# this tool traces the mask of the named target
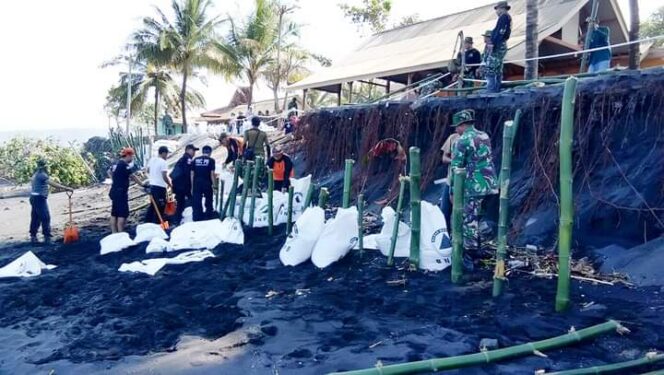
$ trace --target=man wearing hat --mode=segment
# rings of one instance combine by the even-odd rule
[[[451,165],[453,170],[457,168],[465,168],[466,172],[464,187],[463,234],[465,250],[479,250],[479,214],[482,201],[486,196],[498,193],[498,183],[492,158],[491,143],[489,136],[485,132],[475,129],[475,113],[471,108],[454,113],[452,125],[460,136],[454,147]]]
[[[168,167],[166,162],[169,152],[168,147],[162,145],[158,150],[158,155],[149,160],[147,170],[149,176],[150,194],[159,211],[159,215],[163,218],[167,200],[167,188],[172,186],[172,182],[168,175]],[[159,223],[159,218],[153,204],[147,209],[146,222]]]
[[[202,155],[193,159],[191,175],[192,197],[193,221],[199,221],[206,220],[212,217],[214,211],[213,204],[213,187],[216,179],[215,172],[215,160],[211,158],[212,148],[206,145],[202,149]],[[205,208],[203,209],[202,199],[205,199]]]
[[[290,178],[294,177],[294,167],[291,158],[283,152],[282,146],[276,146],[272,157],[268,160],[267,164],[272,170],[274,181],[274,189],[277,191],[282,191],[287,190],[290,186]]]
[[[479,51],[473,47],[473,37],[465,37],[464,42],[464,48],[463,52],[465,56],[465,62],[464,77],[469,78],[476,78],[476,73],[478,66],[481,62],[481,55]],[[462,58],[461,51],[457,55],[457,63],[460,67]]]
[[[172,183],[172,190],[175,195],[176,203],[176,212],[172,220],[176,225],[180,223],[184,209],[191,205],[191,193],[192,189],[191,184],[191,179],[192,161],[196,153],[199,149],[192,144],[188,144],[183,155],[176,163],[170,175]]]
[[[48,245],[51,241],[50,214],[47,202],[49,191],[49,186],[66,191],[72,192],[72,189],[51,180],[48,174],[46,161],[43,159],[37,159],[37,168],[32,177],[31,184],[31,192],[29,201],[31,206],[30,239],[33,244],[37,243],[37,235],[40,225],[44,238],[44,243]]]
[[[134,174],[135,170],[133,164],[133,160],[135,153],[131,147],[125,147],[120,152],[120,158],[116,164],[111,168],[111,175],[112,183],[109,195],[112,203],[110,220],[112,233],[123,232],[129,215],[128,193],[130,177],[138,184],[142,186],[142,181]]]
[[[501,87],[503,70],[503,62],[507,49],[507,41],[510,37],[511,33],[512,21],[511,17],[508,12],[511,8],[507,1],[500,1],[494,6],[498,19],[496,25],[491,31],[490,44],[487,44],[487,51],[490,57],[487,62],[488,71],[494,74],[487,74],[487,90],[490,92],[499,92]]]

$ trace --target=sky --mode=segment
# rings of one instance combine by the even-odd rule
[[[0,44],[3,50],[0,66],[3,78],[0,83],[0,131],[76,128],[106,128],[110,122],[103,109],[107,89],[117,81],[121,67],[101,68],[101,64],[118,55],[131,32],[140,26],[141,17],[154,15],[154,6],[169,10],[170,0],[34,0],[3,2],[0,18]],[[302,25],[301,42],[306,48],[335,60],[344,56],[361,40],[360,33],[343,16],[337,5],[342,0],[284,0],[299,4],[294,17]],[[421,20],[428,19],[491,3],[493,0],[393,0],[392,23],[410,14],[418,14]],[[207,86],[196,85],[205,95],[208,109],[226,106],[238,82],[228,82],[218,77],[209,76]],[[213,14],[241,16],[249,10],[252,2],[248,0],[214,0]],[[640,12],[643,20],[658,6],[664,5],[664,0],[640,0]],[[258,86],[257,99],[269,98],[271,94],[265,87]],[[629,19],[628,0],[619,0],[625,18]],[[348,0],[349,4],[360,0]]]

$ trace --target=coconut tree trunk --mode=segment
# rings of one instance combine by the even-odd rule
[[[180,96],[180,100],[182,120],[183,121],[182,125],[182,129],[183,133],[187,133],[188,129],[186,114],[186,88],[188,75],[186,70],[184,70],[183,75],[183,79],[181,91]]]
[[[155,90],[155,94],[154,115],[154,134],[156,138],[158,135],[158,118],[159,98],[159,89],[158,85],[154,85]]]
[[[536,79],[538,75],[538,61],[534,60],[538,57],[538,0],[527,0],[526,7],[527,7],[526,26],[526,59],[533,59],[526,62],[524,77],[524,79],[529,80]]]
[[[248,110],[253,104],[253,92],[255,81],[255,80],[252,74],[248,74],[249,82],[249,88],[247,98],[247,102]]]
[[[275,115],[279,113],[279,104],[278,91],[278,87],[274,86],[276,87],[273,87],[273,91],[274,105]]]
[[[629,0],[630,18],[630,26],[629,37],[630,41],[635,41],[639,40],[639,25],[640,21],[639,12],[638,0]],[[638,69],[640,64],[640,58],[639,43],[634,43],[629,45],[629,69],[634,70]]]

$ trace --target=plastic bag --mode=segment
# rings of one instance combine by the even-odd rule
[[[358,239],[358,212],[355,206],[347,209],[338,209],[336,217],[325,224],[323,231],[314,248],[311,259],[314,264],[319,268],[324,268],[344,257],[355,245]]]
[[[130,238],[128,233],[124,232],[120,232],[109,235],[100,240],[100,248],[101,246],[100,254],[104,255],[115,252],[118,252],[135,245],[136,243]]]
[[[291,233],[280,251],[279,256],[282,263],[287,266],[295,266],[308,260],[311,256],[315,245],[322,233],[325,226],[325,213],[323,209],[319,207],[311,207],[306,209],[294,225]]]

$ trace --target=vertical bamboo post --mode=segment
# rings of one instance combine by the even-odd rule
[[[393,227],[387,264],[389,266],[393,266],[393,258],[396,246],[398,235],[398,231],[400,219],[402,214],[403,207],[403,201],[405,192],[407,177],[401,176],[399,179],[400,185],[397,206],[395,213],[395,221]]]
[[[315,187],[313,183],[312,182],[309,186],[306,197],[304,207],[305,211],[311,204],[311,202],[312,200]]]
[[[560,158],[560,215],[559,228],[558,251],[559,262],[558,267],[558,281],[555,307],[558,312],[564,311],[569,307],[570,271],[570,250],[571,246],[573,217],[574,212],[573,201],[572,148],[573,128],[576,88],[578,80],[576,77],[569,77],[565,83],[561,114],[561,125],[559,146]]]
[[[243,178],[243,187],[242,191],[241,202],[239,210],[239,219],[241,223],[244,223],[244,214],[246,202],[247,197],[249,188],[249,182],[254,163],[253,161],[249,161],[245,163],[243,173],[244,171]]]
[[[273,198],[274,182],[274,178],[272,169],[268,168],[267,170],[268,180],[268,190],[267,194],[268,204],[268,234],[271,235],[273,234]]]
[[[220,178],[219,179],[217,191],[217,210],[219,217],[219,218],[223,220],[224,213],[223,206],[223,197],[225,185],[224,181]]]
[[[357,199],[358,219],[358,247],[361,255],[364,249],[363,234],[364,236],[363,228],[363,224],[364,200],[364,194],[359,194]]]
[[[420,183],[421,179],[420,160],[420,149],[416,147],[411,147],[409,151],[410,155],[410,191],[411,213],[411,234],[410,257],[410,267],[419,268],[420,250],[421,215],[421,200]]]
[[[293,206],[294,191],[294,187],[293,186],[289,186],[288,191],[288,205],[287,226],[287,234],[290,234],[292,226]]]
[[[249,227],[253,227],[254,222],[255,208],[256,198],[258,179],[262,163],[262,157],[257,155],[256,160],[256,164],[253,170],[252,182],[251,191],[251,195],[249,219]]]
[[[453,203],[452,222],[453,238],[452,265],[451,278],[453,283],[460,283],[463,272],[463,215],[464,193],[464,187],[466,172],[465,168],[455,168],[453,172],[454,173],[453,188]]]
[[[342,208],[350,208],[350,197],[352,181],[352,167],[355,161],[351,159],[345,159],[344,181],[343,190],[343,195]]]
[[[512,150],[514,138],[519,126],[521,115],[521,109],[517,110],[513,121],[506,121],[504,125],[501,164],[501,170],[499,178],[500,182],[499,223],[498,224],[498,241],[496,255],[496,262],[493,279],[493,297],[499,297],[502,293],[505,276],[505,264],[507,241],[506,237],[507,235],[509,212],[509,188],[511,173]]]
[[[325,209],[329,195],[328,189],[324,187],[321,187],[319,194],[319,198],[318,205],[320,208]]]
[[[233,181],[229,195],[229,199],[227,203],[227,206],[225,210],[226,214],[226,217],[235,217],[235,210],[237,191],[239,180],[239,175],[241,171],[242,165],[240,161],[236,160],[234,163],[234,172]]]

